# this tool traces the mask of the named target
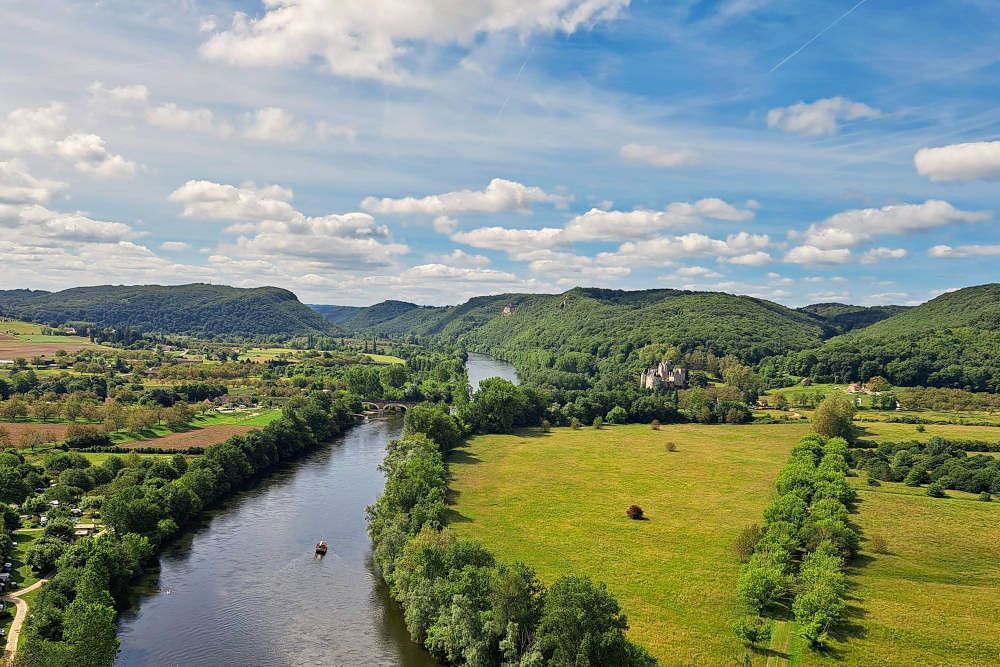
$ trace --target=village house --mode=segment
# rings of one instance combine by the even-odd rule
[[[673,362],[668,360],[646,369],[641,375],[640,382],[642,388],[652,390],[663,389],[682,389],[687,387],[687,374],[686,369],[674,366]]]

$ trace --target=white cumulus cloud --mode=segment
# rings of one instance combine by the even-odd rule
[[[571,198],[561,195],[551,194],[536,186],[527,186],[517,182],[495,177],[482,191],[462,190],[424,197],[384,198],[366,197],[361,204],[362,209],[373,213],[405,215],[425,215],[444,216],[467,213],[496,213],[510,211],[529,212],[534,203],[549,203],[559,207],[565,207]]]
[[[510,31],[526,36],[536,33],[572,33],[583,27],[616,17],[629,4],[629,0],[546,0],[542,2],[526,3],[515,0],[411,0],[404,2],[391,0],[266,0],[263,16],[251,17],[242,12],[235,12],[230,28],[213,34],[201,47],[202,57],[241,66],[303,66],[319,60],[326,70],[337,76],[400,83],[410,77],[399,64],[399,59],[420,43],[469,46],[478,35]]]
[[[880,208],[854,209],[835,214],[821,223],[810,226],[803,235],[805,244],[825,249],[852,247],[877,235],[898,235],[926,230],[955,223],[971,223],[990,219],[993,215],[987,211],[964,211],[943,200],[929,200],[921,204],[902,204],[885,206]]]
[[[929,249],[927,253],[929,257],[940,258],[958,258],[981,257],[1000,256],[1000,244],[970,244],[955,247],[947,245],[936,245]]]
[[[812,136],[830,135],[838,133],[841,121],[848,121],[877,118],[881,116],[880,110],[839,96],[817,100],[811,103],[800,102],[789,106],[771,109],[767,115],[768,126],[788,132]]]
[[[918,173],[934,181],[1000,180],[1000,141],[981,141],[929,148],[922,148],[914,156],[914,162]]]
[[[784,262],[807,265],[834,264],[842,264],[850,261],[852,257],[851,251],[846,248],[823,249],[812,245],[803,245],[792,248],[784,256]]]

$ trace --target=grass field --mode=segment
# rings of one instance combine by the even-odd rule
[[[607,583],[631,621],[630,637],[646,646],[665,665],[735,664],[746,654],[729,629],[738,612],[733,593],[738,567],[732,546],[737,532],[748,523],[758,522],[790,449],[810,427],[804,424],[737,426],[669,425],[656,432],[643,425],[477,437],[450,457],[453,495],[451,526],[460,534],[481,540],[503,560],[524,560],[549,584],[561,574],[582,573]],[[982,503],[971,494],[949,491],[946,499],[933,499],[922,489],[889,483],[869,488],[861,478],[851,478],[862,496],[854,519],[867,538],[878,532],[887,538],[891,554],[871,554],[864,540],[861,555],[849,571],[853,588],[849,621],[838,630],[827,655],[806,650],[791,624],[785,624],[792,665],[990,665],[1000,653],[1000,502]],[[918,434],[913,424],[868,424],[871,439],[894,440],[940,436],[999,439],[1000,431],[986,427],[938,426]],[[649,521],[630,522],[623,513],[631,502],[643,506]],[[666,452],[666,443],[676,443],[677,452]],[[765,665],[765,657],[757,655],[753,664]],[[772,658],[769,664],[788,664]]]
[[[1000,665],[1000,502],[980,503],[973,495],[948,490],[948,499],[926,497],[924,490],[891,483],[869,488],[855,477],[860,496],[859,511],[855,518],[866,537],[879,533],[888,539],[889,555],[871,553],[865,541],[857,565],[848,572],[854,587],[852,606],[856,614],[825,656],[796,649],[792,664],[901,665]]]
[[[734,426],[668,425],[657,431],[638,425],[575,430],[558,428],[547,434],[477,437],[451,458],[454,496],[452,527],[461,534],[481,540],[504,560],[521,560],[535,568],[547,584],[562,574],[582,573],[607,583],[629,617],[630,637],[644,645],[665,664],[731,664],[744,653],[728,628],[737,614],[733,592],[738,566],[732,547],[737,533],[744,525],[758,521],[770,497],[773,481],[795,443],[808,429],[807,424]],[[630,521],[624,512],[632,502],[644,508],[648,521]],[[666,443],[675,441],[678,451],[667,452]]]
[[[380,364],[406,364],[405,360],[397,356],[380,354],[368,353],[364,354],[373,361]]]
[[[949,424],[943,425],[929,424],[923,426],[923,432],[917,430],[917,425],[911,424],[876,422],[855,422],[855,426],[860,429],[860,438],[879,442],[888,441],[894,442],[909,441],[917,441],[924,442],[935,436],[956,439],[983,440],[994,442],[1000,442],[1000,427],[980,426],[970,426]]]

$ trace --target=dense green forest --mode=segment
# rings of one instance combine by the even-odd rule
[[[326,305],[311,304],[307,304],[315,311],[334,324],[340,325],[344,322],[350,319],[364,309],[364,307],[356,306]]]
[[[560,295],[511,294],[477,297],[454,307],[410,307],[392,319],[371,320],[356,316],[343,326],[359,333],[437,337],[463,342],[472,349],[484,350],[516,362],[523,355],[538,351],[557,353],[569,351],[584,352],[602,358],[627,358],[633,351],[653,343],[667,343],[687,349],[706,346],[720,355],[731,354],[745,361],[755,361],[767,356],[813,347],[837,331],[811,316],[762,299],[718,293],[661,290],[625,291],[577,288]],[[371,310],[384,313],[387,304],[379,304]],[[361,328],[351,325],[370,321],[374,323]],[[512,312],[508,317],[502,314],[508,305]]]
[[[560,295],[510,294],[477,297],[454,307],[424,307],[389,301],[358,312],[343,323],[344,328],[362,335],[409,336],[457,342],[474,351],[489,353],[514,363],[525,374],[566,370],[579,374],[580,369],[560,369],[559,355],[578,353],[587,356],[588,374],[603,377],[633,375],[645,361],[642,351],[654,346],[674,346],[684,353],[700,350],[721,357],[731,355],[745,364],[756,364],[762,375],[777,382],[799,377],[838,382],[865,380],[880,374],[896,385],[962,388],[973,391],[1000,391],[1000,284],[993,283],[944,294],[918,307],[886,306],[865,307],[831,303],[815,304],[795,310],[755,297],[664,289],[633,291],[576,288]],[[562,377],[546,384],[569,387],[576,378]]]
[[[329,335],[338,333],[337,327],[300,302],[292,292],[274,287],[245,289],[199,283],[179,286],[99,286],[74,288],[56,292],[22,290],[0,291],[0,315],[54,325],[70,322],[122,329],[130,328],[149,333],[185,334],[199,336],[223,335],[249,337],[258,336]]]
[[[837,303],[820,303],[804,306],[797,310],[817,317],[836,328],[839,332],[844,333],[866,327],[909,309],[907,306],[892,305],[867,307]]]
[[[790,375],[811,376],[814,380],[843,382],[853,380],[866,380],[879,374],[895,385],[963,388],[975,391],[1000,391],[1000,284],[994,283],[951,292],[863,329],[833,338],[814,350],[801,351],[789,355],[779,363]]]

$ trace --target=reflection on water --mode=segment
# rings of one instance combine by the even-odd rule
[[[137,665],[434,665],[429,656],[408,638],[399,609],[388,598],[387,590],[375,574],[363,511],[380,494],[384,480],[377,468],[383,457],[386,442],[400,435],[400,422],[371,421],[355,428],[334,445],[300,461],[228,501],[162,553],[160,570],[141,582],[136,604],[120,620],[121,650],[115,664],[120,667]],[[314,555],[314,545],[320,538],[329,541],[329,553],[320,559]]]
[[[518,385],[519,381],[515,368],[511,365],[500,361],[486,355],[469,352],[466,366],[469,382],[473,391],[477,391],[480,381],[492,377],[502,377]]]

